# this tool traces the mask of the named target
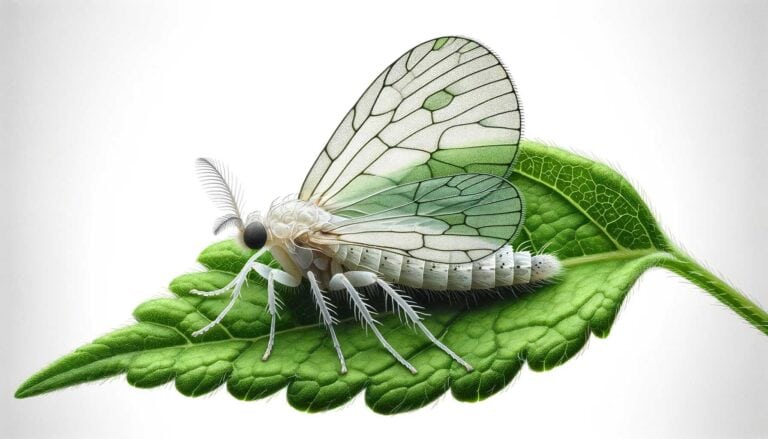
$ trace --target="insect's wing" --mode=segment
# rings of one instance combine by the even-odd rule
[[[361,197],[369,193],[406,182],[469,172],[486,173],[505,176],[509,173],[517,153],[521,127],[521,116],[513,84],[501,63],[489,50],[476,42],[458,37],[446,37],[426,42],[405,53],[379,75],[344,118],[313,165],[302,186],[299,197],[303,200],[315,199],[320,205],[334,204]]]
[[[481,259],[493,253],[514,237],[522,221],[523,215],[523,202],[516,188],[503,178],[487,174],[462,174],[454,176],[442,177],[404,184],[382,190],[357,201],[337,206],[332,212],[340,221],[329,223],[309,238],[315,245],[333,248],[342,244],[372,247],[428,261],[446,263],[464,263]]]

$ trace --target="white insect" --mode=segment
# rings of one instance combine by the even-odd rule
[[[540,282],[557,275],[561,265],[555,256],[515,252],[508,243],[523,222],[524,206],[517,189],[505,179],[511,172],[521,133],[521,115],[513,84],[499,60],[484,46],[465,38],[445,37],[422,43],[398,58],[377,77],[343,119],[308,173],[297,198],[281,198],[272,204],[265,216],[253,212],[243,219],[236,186],[224,168],[212,160],[198,159],[198,169],[204,185],[216,204],[227,212],[215,222],[214,233],[234,225],[241,244],[256,251],[228,286],[214,291],[192,291],[207,297],[231,292],[231,300],[214,320],[192,335],[199,336],[219,323],[236,302],[248,273],[253,270],[266,279],[271,328],[264,359],[268,359],[274,344],[278,300],[274,283],[295,287],[305,278],[337,354],[342,374],[348,369],[333,327],[338,322],[326,292],[340,290],[347,294],[358,317],[397,361],[414,373],[416,369],[389,344],[378,328],[372,309],[358,287],[378,286],[403,315],[433,343],[471,372],[472,366],[437,339],[422,323],[422,315],[409,297],[395,285],[424,290],[466,292]],[[268,250],[281,265],[282,271],[257,262],[257,258]]]

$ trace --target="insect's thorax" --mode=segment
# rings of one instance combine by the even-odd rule
[[[269,231],[271,239],[278,241],[297,241],[311,232],[317,230],[331,221],[332,215],[313,202],[290,198],[283,198],[274,201],[267,214],[264,222]]]
[[[333,216],[313,202],[290,198],[281,198],[273,202],[264,220],[264,224],[269,233],[268,245],[272,254],[286,271],[300,276],[312,267],[313,262],[321,256],[317,251],[322,249],[315,248],[309,240],[313,233],[319,230],[333,220]]]

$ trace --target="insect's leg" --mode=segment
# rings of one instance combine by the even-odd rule
[[[307,275],[316,305],[319,310],[324,323],[331,336],[333,344],[341,365],[341,373],[343,374],[347,372],[346,363],[333,327],[333,325],[338,322],[333,314],[334,312],[331,302],[327,302],[327,298],[321,289],[313,272],[309,271]]]
[[[192,293],[205,296],[219,295],[231,289],[232,292],[230,301],[214,320],[204,327],[192,333],[192,336],[197,337],[207,332],[221,321],[231,309],[234,305],[239,297],[242,286],[256,259],[263,254],[265,250],[260,250],[251,256],[241,270],[229,284],[221,289],[210,292],[204,292],[192,289]]]
[[[228,312],[229,312],[236,302],[239,296],[244,280],[235,283],[232,290],[231,299],[225,307],[219,314],[216,318],[204,327],[192,333],[192,336],[196,337],[202,335],[221,322]]]
[[[246,278],[256,259],[262,255],[265,251],[265,248],[252,255],[244,265],[239,273],[235,277],[235,278],[224,287],[210,291],[204,291],[195,289],[191,289],[189,293],[201,296],[208,297],[221,295],[226,293],[233,289],[238,285],[242,285]]]
[[[215,290],[209,291],[205,291],[194,289],[190,290],[190,293],[193,294],[205,297],[209,297],[221,295],[226,293],[233,289],[241,280],[239,274],[232,280],[232,281],[225,286],[221,288]],[[249,270],[245,266],[241,272],[247,274]]]
[[[281,270],[275,269],[264,264],[256,262],[252,267],[254,271],[267,280],[267,306],[266,310],[271,316],[270,332],[267,347],[263,355],[262,360],[267,360],[271,353],[274,344],[278,303],[279,302],[274,285],[275,281],[283,285],[291,287],[296,287],[300,285],[301,279]]]
[[[377,278],[376,282],[392,300],[396,306],[400,308],[404,314],[415,326],[421,330],[428,339],[466,369],[470,373],[473,369],[473,367],[434,336],[430,330],[422,323],[422,319],[418,312],[414,309],[414,305],[408,297],[395,289],[385,281]]]
[[[360,318],[372,331],[378,339],[381,344],[386,348],[395,359],[408,369],[411,373],[415,374],[418,371],[394,349],[387,341],[380,332],[377,326],[378,322],[372,316],[373,311],[355,288],[350,279],[354,279],[359,287],[372,284],[370,276],[375,280],[375,274],[367,272],[349,272],[347,273],[338,273],[332,277],[328,287],[334,290],[346,290],[349,295]]]

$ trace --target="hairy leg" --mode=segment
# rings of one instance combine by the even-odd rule
[[[370,286],[375,284],[379,286],[392,301],[394,305],[402,312],[406,319],[412,323],[433,343],[461,365],[468,371],[472,371],[473,367],[434,336],[430,330],[424,325],[420,314],[408,296],[397,290],[385,281],[379,278],[374,273],[363,271],[354,271],[343,273],[348,278],[354,287]]]
[[[332,341],[341,365],[341,373],[343,374],[347,372],[346,363],[333,327],[334,324],[338,323],[333,314],[332,304],[328,302],[326,297],[320,287],[314,274],[310,270],[307,275],[315,303],[319,310],[324,324],[331,335]]]
[[[247,261],[242,268],[240,272],[236,275],[234,279],[225,286],[216,290],[208,291],[203,291],[195,289],[190,290],[190,293],[201,296],[208,297],[216,296],[224,294],[243,284],[246,280],[248,274],[254,265],[257,258],[261,256],[266,250],[262,249],[253,254]]]
[[[251,269],[257,258],[263,254],[265,250],[260,250],[251,256],[241,270],[230,283],[220,289],[208,292],[196,290],[190,290],[191,293],[203,296],[210,296],[221,295],[232,289],[231,298],[229,302],[216,318],[203,328],[192,333],[195,337],[202,335],[221,322],[221,321],[235,304],[239,296],[243,284],[246,280],[247,276]]]
[[[446,353],[452,358],[464,367],[467,371],[471,372],[473,367],[434,336],[422,322],[421,317],[412,304],[408,297],[394,289],[393,287],[383,280],[377,278],[376,282],[392,300],[395,305],[402,310],[407,319],[411,321],[430,341]]]
[[[223,294],[231,290],[232,296],[228,304],[213,321],[204,327],[197,331],[193,332],[192,336],[199,336],[207,332],[217,324],[221,322],[234,305],[239,297],[241,289],[247,278],[247,274],[253,269],[263,278],[267,280],[268,301],[266,310],[271,316],[271,323],[268,344],[266,351],[263,357],[264,361],[269,357],[274,343],[276,324],[278,301],[274,285],[275,281],[286,286],[295,287],[299,285],[301,280],[281,270],[276,269],[255,261],[264,251],[260,251],[252,256],[232,281],[223,288],[211,291],[206,291],[192,290],[191,293],[207,297]]]
[[[267,280],[267,306],[266,310],[271,316],[270,332],[267,347],[263,355],[262,360],[268,360],[274,345],[276,326],[277,311],[279,299],[277,296],[274,284],[276,282],[283,285],[291,287],[296,287],[300,285],[301,279],[281,270],[273,268],[261,263],[255,262],[252,267],[259,275]]]
[[[355,288],[351,280],[354,280],[356,284],[364,283],[368,280],[366,275],[376,276],[371,273],[365,272],[349,272],[347,273],[338,273],[332,277],[328,287],[334,290],[346,290],[353,304],[358,316],[372,331],[378,339],[381,344],[388,350],[393,357],[410,371],[415,374],[418,371],[394,349],[383,336],[377,327],[378,323],[372,316],[372,310]],[[371,285],[371,282],[366,283]]]

